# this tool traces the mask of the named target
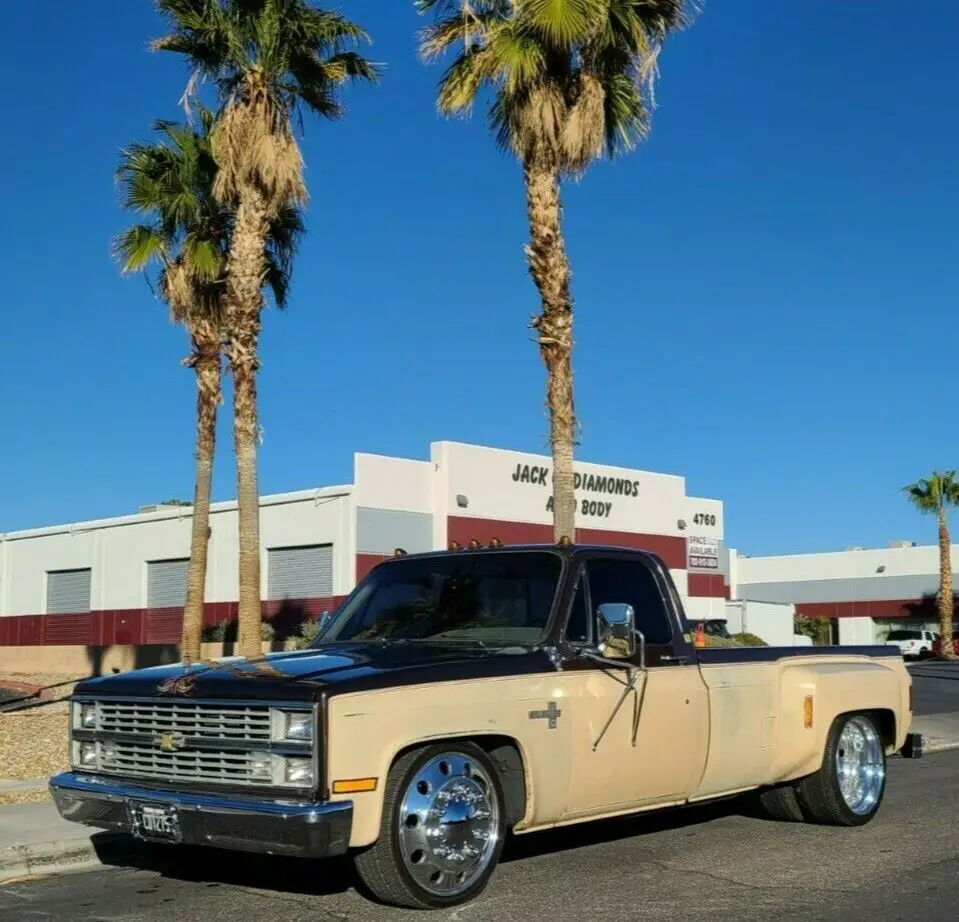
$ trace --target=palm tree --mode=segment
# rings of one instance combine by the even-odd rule
[[[428,61],[462,45],[441,80],[436,106],[444,115],[467,114],[484,86],[494,93],[488,119],[499,147],[515,155],[523,166],[530,236],[526,251],[530,271],[541,298],[541,313],[531,321],[547,374],[547,399],[553,467],[554,539],[575,536],[574,451],[576,420],[573,396],[572,352],[573,304],[570,287],[570,269],[562,232],[560,185],[563,178],[581,176],[594,160],[632,148],[648,131],[650,106],[647,100],[658,53],[668,34],[687,22],[683,0],[558,0],[520,3],[515,0],[414,0],[419,11],[436,13],[436,21],[421,33],[421,53]]]
[[[150,144],[134,143],[122,151],[117,173],[124,207],[147,221],[128,228],[114,239],[113,251],[124,273],[143,271],[155,264],[159,266],[158,292],[170,311],[171,319],[187,329],[193,351],[183,364],[193,368],[197,379],[195,474],[191,544],[180,651],[185,663],[200,659],[217,408],[222,400],[221,375],[221,346],[225,325],[225,273],[233,216],[212,196],[217,170],[210,143],[213,115],[201,107],[196,128],[159,120],[153,126],[160,139]],[[296,242],[302,230],[302,220],[296,209],[286,208],[272,224],[268,248],[267,280],[277,306],[285,306]]]
[[[938,604],[942,655],[949,658],[955,658],[952,636],[953,631],[954,604],[951,556],[951,541],[947,518],[947,508],[959,506],[959,486],[955,471],[940,472],[934,471],[930,478],[920,480],[903,488],[910,502],[922,513],[936,515],[938,524],[938,537],[940,557],[940,583]]]
[[[230,365],[234,381],[234,421],[239,527],[239,572],[238,649],[243,656],[259,654],[261,608],[256,379],[267,240],[271,221],[285,208],[302,205],[306,199],[302,157],[293,132],[292,120],[305,109],[323,118],[336,119],[344,113],[337,91],[349,80],[376,80],[375,67],[346,46],[368,38],[361,28],[337,14],[320,10],[305,0],[156,0],[156,7],[170,28],[169,34],[152,42],[152,49],[183,55],[193,72],[185,94],[191,97],[198,79],[210,78],[216,86],[219,108],[211,138],[219,168],[213,190],[217,200],[235,209],[235,227],[228,257],[226,304]]]

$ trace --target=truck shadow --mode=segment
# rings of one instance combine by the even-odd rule
[[[114,834],[96,834],[92,840],[101,864],[156,873],[165,878],[213,887],[242,887],[302,895],[325,896],[364,889],[348,857],[331,858],[320,862],[284,857],[252,854],[195,846],[170,847],[149,845],[125,838],[120,843]],[[760,819],[761,815],[750,798],[742,797],[694,807],[663,809],[645,814],[588,822],[559,829],[508,837],[501,860],[506,865],[552,854],[680,829],[689,829],[692,836],[696,827],[719,819],[739,816]]]

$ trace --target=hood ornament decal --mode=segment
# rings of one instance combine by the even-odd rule
[[[201,668],[195,671],[185,671],[179,675],[170,677],[159,683],[155,688],[159,694],[189,695],[194,691],[198,677],[217,672],[225,672],[241,678],[273,678],[294,681],[298,678],[268,663],[265,656],[248,659],[244,659],[239,662],[218,662],[211,660],[201,660],[196,665]],[[309,681],[305,680],[310,684],[324,684]],[[246,669],[241,667],[252,667],[252,669]]]

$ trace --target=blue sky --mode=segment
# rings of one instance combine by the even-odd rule
[[[727,542],[753,555],[821,550],[907,538],[930,544],[935,528],[905,506],[899,487],[934,468],[959,465],[953,418],[952,320],[959,295],[955,216],[959,211],[954,37],[959,31],[959,5],[937,4],[936,16],[903,18],[901,3],[806,0],[799,4],[706,0],[694,27],[672,39],[663,53],[652,136],[629,158],[597,165],[583,182],[565,189],[565,221],[577,308],[575,366],[583,460],[685,474],[689,492],[725,500]],[[289,311],[265,316],[260,383],[262,424],[261,491],[273,492],[350,480],[354,450],[425,458],[431,440],[449,439],[531,451],[545,451],[544,373],[526,326],[537,305],[521,249],[527,238],[521,172],[492,145],[480,111],[470,121],[440,119],[432,104],[440,68],[416,60],[415,31],[424,23],[407,0],[339,0],[337,6],[374,34],[371,56],[387,65],[380,86],[347,91],[348,117],[338,124],[307,122],[304,149],[312,199]],[[145,50],[162,28],[147,0],[106,0],[88,5],[39,0],[8,11],[1,69],[8,140],[0,149],[3,333],[0,360],[5,450],[0,455],[0,532],[133,511],[141,504],[192,494],[193,378],[179,363],[187,344],[140,278],[121,278],[107,255],[110,237],[124,226],[112,178],[119,148],[161,117],[176,117],[187,74],[180,61]],[[214,498],[234,495],[228,403],[222,414]]]

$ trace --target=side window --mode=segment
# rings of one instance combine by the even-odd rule
[[[585,588],[585,580],[582,576],[578,579],[566,630],[566,639],[573,644],[589,643],[590,639],[590,620],[587,608]]]
[[[593,614],[603,603],[628,603],[634,608],[637,629],[643,633],[648,644],[669,644],[671,637],[670,624],[660,590],[651,571],[644,564],[633,560],[608,558],[591,560],[587,564],[590,601]]]

